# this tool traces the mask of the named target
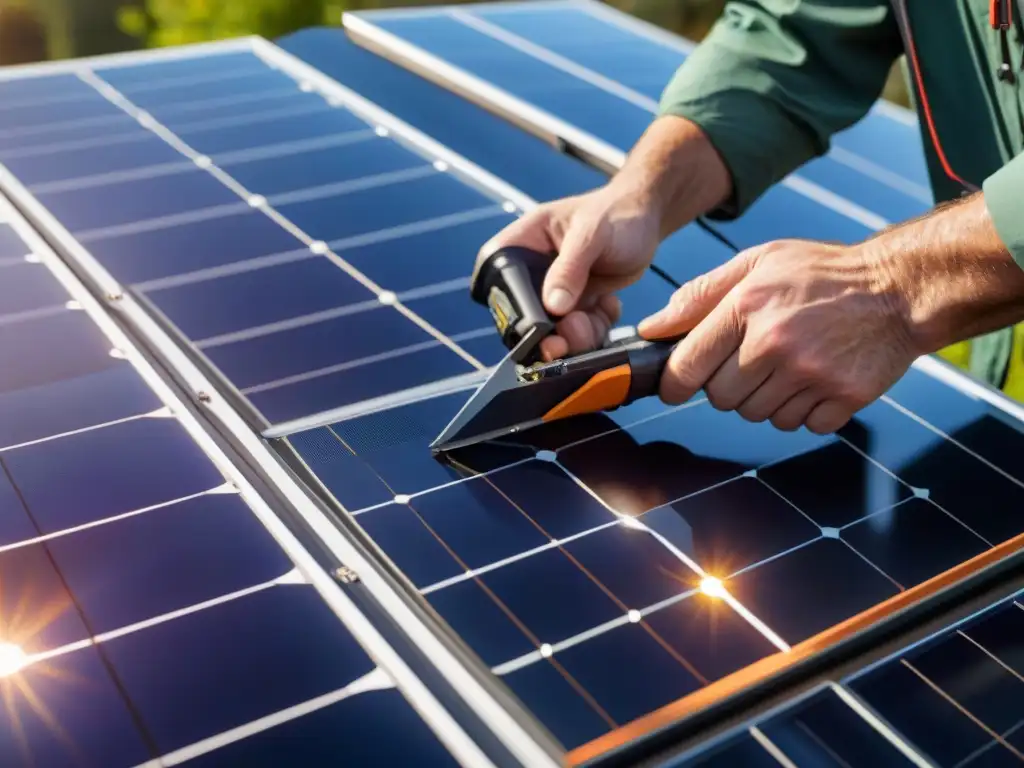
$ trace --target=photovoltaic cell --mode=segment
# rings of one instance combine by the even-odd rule
[[[403,727],[403,739],[383,749],[399,760],[414,752],[433,765],[452,765],[453,759],[313,588],[243,498],[150,387],[123,349],[112,355],[111,341],[50,270],[52,253],[37,253],[6,223],[0,245],[0,345],[5,364],[0,395],[0,680],[4,693],[0,716],[0,751],[4,764],[130,766],[161,762],[273,764],[275,751],[288,745],[310,765],[330,765],[340,749],[368,755],[382,749],[375,740],[394,727]]]
[[[128,286],[199,351],[200,361],[209,363],[267,422],[281,422],[476,370],[495,363],[506,351],[483,331],[494,324],[486,310],[469,300],[467,278],[479,246],[515,215],[515,206],[496,190],[482,191],[429,152],[413,149],[405,137],[347,107],[352,98],[294,78],[253,51],[175,61],[98,68],[70,81],[63,75],[37,77],[33,104],[104,104],[106,112],[47,121],[46,132],[63,126],[53,142],[24,147],[16,142],[25,125],[8,125],[0,112],[0,160],[61,226],[82,243],[114,280]],[[97,120],[136,118],[133,130],[97,135]],[[6,134],[16,141],[8,148],[1,141]]]
[[[674,766],[777,765],[780,758],[796,765],[936,765],[947,766],[1012,765],[1021,761],[1024,747],[1020,731],[1024,716],[1021,694],[1024,689],[1024,670],[1019,649],[1024,632],[1024,613],[1017,595],[998,602],[918,642],[793,701],[665,765]]]
[[[1022,532],[1013,513],[1022,482],[989,457],[989,444],[1019,451],[1020,432],[984,406],[914,370],[885,399],[836,436],[787,435],[719,413],[699,399],[673,410],[648,401],[605,415],[581,418],[435,460],[425,448],[470,394],[467,390],[301,432],[286,439],[329,491],[478,655],[567,747],[577,746],[811,636]],[[111,111],[78,117],[57,130],[61,142],[96,140],[96,119],[121,127],[124,114],[160,121],[191,147],[187,166],[142,156],[104,177],[49,178],[39,196],[76,210],[72,228],[102,265],[176,325],[269,421],[282,421],[471,371],[476,367],[447,343],[487,366],[501,353],[486,311],[470,303],[463,281],[486,228],[512,220],[501,197],[474,190],[428,156],[409,152],[312,84],[297,83],[249,53],[104,69],[82,80],[54,80],[53,102],[91,104],[78,86],[106,93]],[[139,398],[139,413],[122,416],[110,405],[110,426],[0,451],[9,490],[0,482],[0,505],[16,505],[7,535],[24,565],[55,605],[62,599],[108,634],[92,649],[74,620],[54,620],[45,641],[50,664],[86,664],[87,654],[104,653],[160,753],[242,759],[272,761],[275,732],[297,740],[324,733],[343,716],[361,725],[333,737],[354,751],[366,749],[376,706],[397,722],[418,721],[392,691],[376,691],[378,673],[320,601],[293,578],[284,557],[221,484],[173,435],[180,427]],[[157,199],[207,169],[203,155],[304,230],[290,233],[244,195]],[[672,286],[649,275],[626,292],[626,322],[634,322],[666,301]],[[167,543],[157,558],[125,558],[126,584],[88,559],[153,539]],[[68,356],[73,374],[91,382],[126,364],[103,348]],[[39,355],[42,372],[15,378],[2,398],[63,385],[64,370]],[[696,252],[680,271],[725,260],[694,229],[678,238]],[[979,510],[948,479],[956,476],[995,490],[999,503]],[[127,190],[154,190],[130,202],[140,219],[104,210],[97,201]],[[188,561],[194,572],[151,598],[163,562]],[[230,745],[220,735],[270,715],[284,724]],[[848,219],[833,221],[812,206],[808,216],[834,239],[856,236]],[[750,212],[751,238],[763,239],[781,215]],[[52,530],[56,566],[35,558],[42,530]],[[833,461],[844,468],[831,485],[799,483],[802,473],[823,477]],[[434,98],[425,85],[402,92],[417,109]],[[84,314],[59,303],[40,322]],[[21,127],[4,125],[0,110],[0,153]],[[723,580],[728,598],[708,594],[707,574]],[[71,332],[58,326],[40,333],[66,345]],[[427,734],[430,765],[447,759]],[[167,648],[167,662],[154,669],[151,648]],[[294,295],[273,297],[277,281],[295,286]],[[523,174],[547,185],[550,176],[525,166]],[[123,483],[111,464],[127,467],[135,483]],[[15,442],[35,428],[12,422]],[[59,407],[44,418],[73,425]],[[66,588],[45,569],[66,568]],[[395,299],[442,338],[394,307]],[[250,685],[253,668],[268,671],[259,686]],[[184,704],[201,699],[201,717]],[[300,718],[310,700],[321,708]]]
[[[890,394],[833,436],[787,433],[716,411],[701,398],[674,409],[644,401],[610,413],[544,426],[511,438],[457,450],[443,459],[430,459],[426,446],[466,399],[455,393],[324,426],[286,438],[293,450],[448,623],[569,749],[810,638],[887,601],[1024,531],[1016,497],[1023,489],[907,406],[900,394],[926,391],[935,380],[914,368]],[[1018,446],[1024,435],[971,399],[948,389],[946,411],[956,412],[963,428],[981,422],[1007,445]],[[959,503],[947,478],[972,478],[967,488],[1005,489],[995,505]],[[721,579],[729,596],[726,601],[706,594],[704,578]],[[550,699],[576,702],[551,708]]]
[[[104,174],[127,171],[152,165],[175,163],[186,169],[192,168],[180,155],[164,143],[134,125],[133,132],[125,135],[124,140],[116,140],[109,144],[92,143],[85,147],[72,139],[62,147],[58,141],[51,138],[48,146],[0,151],[0,159],[8,169],[33,190],[43,192],[60,184],[69,186],[73,180]],[[81,134],[98,130],[94,125],[81,130]]]

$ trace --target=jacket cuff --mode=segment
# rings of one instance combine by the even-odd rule
[[[986,205],[997,233],[1010,252],[1017,264],[1024,268],[1024,154],[1018,156],[986,179],[983,184],[983,193]]]
[[[741,215],[767,190],[804,163],[825,151],[826,147],[818,145],[811,133],[783,109],[772,93],[779,88],[773,78],[741,61],[730,51],[708,40],[693,52],[675,74],[662,94],[659,113],[688,119],[702,129],[723,160],[732,178],[734,195],[725,205],[707,215],[712,218],[731,219]]]

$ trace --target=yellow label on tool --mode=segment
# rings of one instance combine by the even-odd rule
[[[494,318],[496,324],[500,335],[504,336],[506,330],[517,318],[507,296],[498,287],[492,287],[488,297],[488,305]]]

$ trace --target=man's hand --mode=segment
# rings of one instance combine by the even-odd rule
[[[758,422],[768,420],[779,429],[793,430],[805,424],[813,432],[828,433],[844,425],[855,412],[885,392],[908,368],[919,353],[906,326],[904,307],[890,279],[859,249],[796,240],[775,242],[743,252],[723,266],[681,287],[666,308],[641,323],[640,332],[648,338],[668,337],[693,329],[678,345],[666,369],[660,393],[665,401],[683,403],[703,387],[711,404],[721,410],[737,410],[746,419]]]
[[[724,200],[731,193],[731,179],[725,165],[701,130],[689,121],[672,116],[656,119],[628,156],[625,165],[606,186],[592,192],[539,206],[505,228],[480,249],[477,264],[500,247],[517,246],[557,254],[544,282],[542,300],[549,313],[560,318],[554,334],[541,342],[542,357],[549,360],[594,349],[620,317],[621,305],[613,293],[636,281],[650,264],[657,246],[664,237]]]
[[[515,245],[546,253],[557,254],[547,274],[541,297],[548,312],[561,318],[554,334],[541,342],[542,355],[549,360],[595,348],[620,318],[621,305],[614,293],[638,279],[649,265],[659,241],[659,221],[654,212],[635,199],[618,195],[615,188],[609,186],[590,193],[539,206],[508,226],[481,248],[479,261],[499,248]]]
[[[646,338],[663,338],[690,332],[677,346],[663,376],[661,395],[668,403],[684,402],[703,387],[711,404],[722,410],[736,410],[749,421],[769,421],[783,431],[805,426],[815,433],[829,433],[843,426],[854,413],[880,396],[904,374],[916,357],[1024,319],[1024,275],[996,234],[980,193],[850,247],[794,240],[775,242],[743,252],[724,265],[679,288],[666,308],[645,320],[638,329]]]

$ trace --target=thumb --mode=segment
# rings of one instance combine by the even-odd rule
[[[648,339],[669,338],[688,332],[705,319],[726,296],[750,271],[754,263],[754,252],[745,250],[722,265],[686,283],[676,290],[669,302],[663,309],[641,321],[638,327],[639,334]]]
[[[577,225],[569,227],[562,241],[558,254],[548,271],[543,288],[543,300],[548,312],[563,317],[576,307],[588,284],[591,268],[603,252],[604,241],[593,227]]]

